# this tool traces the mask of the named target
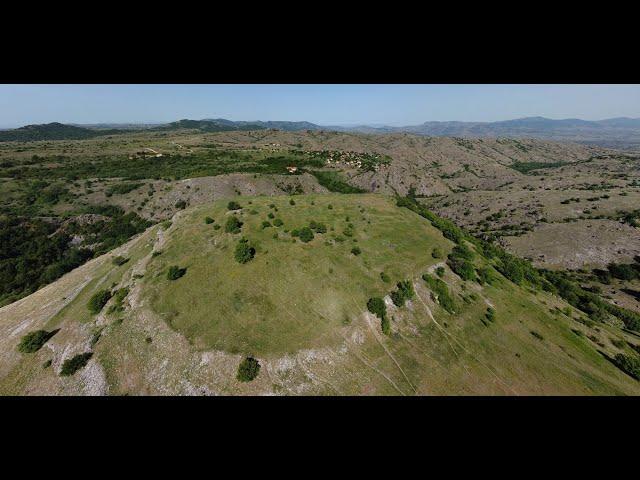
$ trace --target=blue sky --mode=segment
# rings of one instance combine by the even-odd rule
[[[493,121],[530,116],[542,116],[550,118],[579,118],[591,120],[623,116],[640,117],[640,85],[320,85],[0,85],[0,128],[9,128],[30,124],[57,121],[65,123],[135,122],[167,122],[179,119],[226,118],[233,120],[303,120],[325,125],[381,124],[400,126],[436,120]]]

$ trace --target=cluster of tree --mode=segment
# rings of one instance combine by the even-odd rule
[[[55,280],[67,272],[81,265],[95,255],[91,250],[71,245],[71,236],[65,232],[57,232],[58,228],[57,224],[34,218],[29,220],[19,217],[8,216],[0,219],[0,306],[10,303],[35,291],[39,288]]]
[[[472,236],[449,221],[441,218],[418,203],[414,198],[404,197],[397,200],[397,206],[405,207],[430,220],[433,226],[441,230],[444,236],[458,244],[448,259],[448,264],[457,275],[466,280],[476,279],[481,282],[489,282],[493,281],[490,269],[486,270],[476,278],[476,272],[462,243],[466,240],[473,245],[477,251],[506,278],[519,285],[527,284],[533,288],[542,289],[558,295],[570,304],[586,313],[593,321],[603,321],[612,315],[622,321],[629,330],[640,331],[640,314],[609,303],[597,294],[583,288],[565,272],[537,269],[528,261],[514,256],[486,238],[479,238]],[[620,276],[629,276],[630,268],[637,272],[635,264],[621,269],[614,267],[613,271]]]
[[[123,183],[120,183],[110,186],[105,190],[105,196],[110,197],[114,194],[126,194],[144,185],[144,183],[138,182],[127,182]]]
[[[316,177],[320,185],[328,189],[329,191],[347,194],[365,193],[365,190],[351,185],[342,178],[338,172],[332,171],[311,170],[309,173]]]

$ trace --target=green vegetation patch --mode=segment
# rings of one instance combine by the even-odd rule
[[[92,351],[76,355],[70,359],[64,360],[60,373],[61,376],[71,376],[86,365],[93,355]]]
[[[244,382],[249,382],[255,379],[258,375],[261,367],[259,361],[252,357],[245,357],[241,362],[238,368],[237,376],[237,380]]]
[[[24,353],[34,353],[38,351],[49,339],[57,333],[57,330],[52,331],[40,330],[30,332],[21,338],[21,340],[17,347],[19,352]]]

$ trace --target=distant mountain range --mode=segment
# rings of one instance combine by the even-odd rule
[[[183,130],[199,130],[203,132],[273,129],[288,131],[321,130],[377,134],[392,133],[407,133],[428,136],[449,136],[475,138],[482,137],[525,137],[590,144],[621,149],[640,149],[640,118],[629,118],[623,117],[594,121],[589,121],[578,119],[565,119],[557,120],[540,117],[529,117],[518,119],[495,122],[428,122],[418,125],[397,127],[387,126],[324,126],[304,121],[234,121],[223,119],[181,120],[165,124],[131,124],[66,125],[58,123],[25,126],[17,129],[0,131],[0,141],[19,141],[77,139],[92,138],[98,136],[133,132],[139,130],[164,131]]]

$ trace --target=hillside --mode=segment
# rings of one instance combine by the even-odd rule
[[[605,147],[636,150],[640,148],[640,119],[624,118],[615,118],[596,121],[587,121],[579,119],[550,119],[542,117],[529,117],[504,121],[490,122],[432,121],[417,125],[398,127],[383,126],[379,127],[370,127],[366,126],[346,128],[336,128],[336,130],[369,133],[385,134],[392,133],[408,133],[426,136],[443,136],[473,138],[490,137],[529,138],[580,143]]]
[[[242,196],[206,203],[177,212],[170,221],[155,225],[117,249],[92,260],[26,298],[0,309],[0,394],[116,395],[217,394],[299,395],[586,394],[640,394],[640,384],[612,363],[617,354],[633,355],[639,338],[609,322],[595,323],[555,295],[526,282],[517,285],[499,273],[505,266],[435,217],[429,220],[384,195],[313,194],[288,196]],[[20,348],[21,338],[38,330],[49,331]],[[384,298],[382,305],[371,299]]]
[[[0,130],[0,142],[18,141],[23,142],[50,140],[73,140],[88,139],[97,137],[122,133],[122,130],[110,129],[97,130],[54,122],[53,123],[38,125],[30,125],[10,130]]]

